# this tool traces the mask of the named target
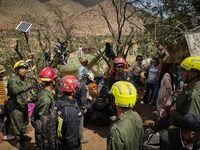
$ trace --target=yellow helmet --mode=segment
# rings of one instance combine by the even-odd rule
[[[191,56],[193,57],[188,57],[183,60],[181,64],[181,67],[189,71],[191,69],[196,69],[200,71],[200,56]]]
[[[116,106],[125,107],[129,107],[133,108],[134,104],[135,106],[137,96],[137,92],[135,87],[129,82],[125,81],[117,81],[119,82],[114,83],[111,88],[110,93],[113,94],[114,98],[115,98],[115,102]]]
[[[16,62],[14,66],[14,71],[16,68],[23,67],[27,67],[27,69],[29,65],[28,64],[28,63],[23,60],[19,60],[21,61]]]

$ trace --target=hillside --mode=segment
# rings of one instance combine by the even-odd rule
[[[62,9],[67,16],[72,15],[72,19],[70,23],[74,26],[74,33],[76,36],[93,35],[110,35],[107,25],[103,17],[99,14],[100,9],[97,3],[100,0],[0,0],[0,19],[1,17],[0,25],[0,29],[15,28],[20,21],[22,20],[33,23],[33,28],[37,28],[38,23],[49,21],[47,22],[52,23],[56,21],[56,18],[52,11],[50,11],[49,5],[56,8]],[[108,16],[109,20],[115,31],[117,30],[116,18],[115,11],[110,0],[102,0],[102,5],[107,11]],[[143,23],[137,16],[133,16],[130,20],[140,27],[143,27]],[[126,22],[123,30],[123,34],[128,34],[130,30],[130,24]],[[31,15],[31,20],[30,18]]]
[[[111,34],[103,17],[99,14],[100,9],[98,5],[97,5],[87,9],[80,13],[79,13],[75,16],[74,17],[74,23],[73,21],[76,31],[75,29],[75,34],[80,36],[83,35],[111,35]],[[101,4],[105,9],[107,12],[107,13],[110,23],[115,31],[117,31],[117,25],[115,9],[114,9],[111,1],[109,0],[104,0]],[[137,25],[139,27],[143,28],[143,24],[142,20],[137,17],[138,16],[134,16],[130,18],[130,21]],[[126,22],[125,23],[123,30],[123,34],[125,35],[129,33],[130,31],[130,26],[133,26]],[[127,11],[127,14],[130,14],[130,11]]]
[[[49,4],[52,4],[53,6],[61,8],[69,15],[76,14],[88,8],[75,0],[0,0],[0,19],[1,17],[0,24],[0,29],[7,29],[7,27],[11,28],[16,27],[17,24],[22,20],[27,21],[23,18],[28,18],[25,16],[34,16],[39,19],[35,21],[37,21],[41,19],[42,17],[47,19],[51,21],[50,22],[55,20],[53,16],[53,13],[50,11]],[[84,3],[85,5],[88,3]],[[30,22],[33,23],[35,22]]]

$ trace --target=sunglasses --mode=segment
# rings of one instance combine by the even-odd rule
[[[141,61],[143,59],[137,59],[137,61]]]
[[[124,68],[124,66],[117,66],[117,68]]]

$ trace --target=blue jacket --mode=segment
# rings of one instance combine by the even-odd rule
[[[73,99],[71,100],[67,98],[63,97],[61,99],[56,102],[56,106],[59,108],[63,103],[67,103],[71,105],[70,106],[66,106],[62,108],[59,110],[58,111],[57,118],[58,116],[58,123],[57,134],[60,140],[61,140],[62,148],[64,150],[77,150],[80,145],[79,133],[78,120],[77,110],[75,108],[73,102],[74,101]]]
[[[83,79],[85,74],[89,72],[89,71],[85,66],[81,65],[80,66],[78,70],[78,75],[77,76],[78,80],[79,80]]]

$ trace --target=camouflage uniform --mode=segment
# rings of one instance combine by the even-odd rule
[[[138,113],[133,111],[134,110],[129,110],[117,119],[115,123],[111,126],[110,131],[108,135],[107,142],[107,150],[140,150],[142,149],[143,133],[144,132],[143,129],[142,120]]]
[[[51,92],[44,88],[39,92],[38,97],[38,101],[36,102],[36,106],[38,110],[37,112],[39,116],[41,116],[47,111],[54,100],[54,96],[56,96]]]
[[[7,91],[8,89],[8,95],[10,96],[9,103],[9,109],[11,121],[14,131],[16,138],[19,142],[21,136],[26,133],[28,125],[29,120],[28,119],[28,109],[26,101],[29,96],[30,93],[29,90],[30,89],[28,85],[26,80],[22,81],[19,77],[16,76],[8,80]]]
[[[44,133],[41,119],[42,115],[44,115],[49,109],[51,105],[54,100],[54,94],[46,89],[44,87],[38,94],[38,99],[35,105],[34,113],[35,117],[35,121],[34,125],[35,131],[35,138],[36,144],[38,148],[38,149],[42,150],[45,149],[44,144],[43,146],[44,134],[47,134],[45,133]]]
[[[169,121],[171,125],[180,126],[181,124],[181,120],[183,116],[189,113],[195,113],[200,114],[200,85],[199,83],[189,87],[185,88],[179,95],[177,98],[176,106],[176,110],[171,111]]]

